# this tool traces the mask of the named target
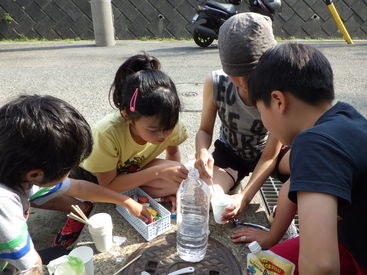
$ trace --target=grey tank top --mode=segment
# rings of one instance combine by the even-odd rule
[[[263,150],[267,141],[268,133],[264,127],[258,111],[255,106],[247,106],[241,99],[236,87],[222,70],[212,71],[213,91],[213,97],[214,103],[218,108],[218,114],[221,121],[220,134],[219,139],[238,156],[245,160],[251,161],[256,159]]]

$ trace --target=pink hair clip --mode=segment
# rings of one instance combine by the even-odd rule
[[[136,108],[136,101],[138,94],[139,91],[137,87],[131,98],[130,103],[130,108],[129,108],[131,112],[135,112]]]

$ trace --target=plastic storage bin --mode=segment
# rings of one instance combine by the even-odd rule
[[[128,210],[124,207],[119,205],[116,206],[116,210],[135,228],[137,232],[139,232],[146,241],[149,241],[160,235],[165,232],[171,229],[171,218],[170,220],[171,213],[165,208],[157,202],[141,189],[139,188],[135,188],[122,193],[126,195],[132,197],[136,195],[140,197],[147,197],[150,203],[150,207],[157,211],[161,219],[158,220],[149,224],[144,223],[143,221],[130,214]]]

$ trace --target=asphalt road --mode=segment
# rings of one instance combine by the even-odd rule
[[[202,85],[206,76],[213,70],[220,68],[218,49],[215,44],[207,49],[198,48],[192,41],[165,42],[155,41],[131,41],[118,41],[115,47],[96,47],[93,41],[63,42],[36,42],[30,43],[20,42],[14,43],[0,42],[0,104],[19,94],[48,94],[62,98],[78,108],[91,124],[113,110],[108,101],[108,92],[116,71],[123,61],[130,56],[144,51],[156,57],[161,61],[164,70],[173,80],[176,84],[182,100],[183,106],[182,119],[187,126],[190,134],[189,140],[182,145],[182,155],[184,163],[194,157],[194,136],[199,124],[202,101]],[[329,58],[334,70],[337,99],[352,103],[362,114],[367,115],[367,100],[364,94],[367,89],[367,41],[359,41],[352,45],[348,45],[343,41],[300,41],[304,43],[308,43],[316,46]]]
[[[87,120],[91,124],[113,110],[108,101],[108,92],[116,71],[123,61],[130,56],[144,51],[160,59],[164,70],[173,80],[176,84],[184,106],[181,118],[189,132],[189,139],[181,145],[182,159],[184,163],[194,159],[194,137],[199,125],[202,101],[202,86],[205,78],[212,70],[220,68],[218,50],[216,46],[205,49],[199,48],[191,41],[179,42],[168,42],[118,41],[115,47],[95,47],[94,41],[72,42],[0,43],[0,105],[9,99],[20,94],[49,94],[64,99],[80,110]],[[341,100],[352,104],[363,114],[367,117],[367,100],[365,94],[367,90],[367,41],[360,41],[353,45],[348,45],[343,41],[302,41],[316,46],[328,57],[334,69],[337,100]],[[64,216],[50,211],[41,210],[32,214],[30,220],[32,238],[39,247],[47,247],[54,235],[64,222]],[[213,235],[223,237],[222,243],[227,243],[238,257],[241,263],[245,265],[245,260],[241,258],[245,254],[243,246],[231,245],[228,230],[213,228]],[[264,213],[260,203],[253,202],[253,209],[246,211],[246,220],[262,224],[266,224]],[[46,235],[44,228],[49,226],[49,219],[53,220],[53,226]],[[131,227],[126,232],[134,231]]]

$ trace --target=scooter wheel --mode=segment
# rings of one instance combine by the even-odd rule
[[[212,44],[212,43],[214,40],[214,38],[201,34],[196,31],[194,31],[193,36],[194,42],[199,46],[203,48],[205,48]]]

